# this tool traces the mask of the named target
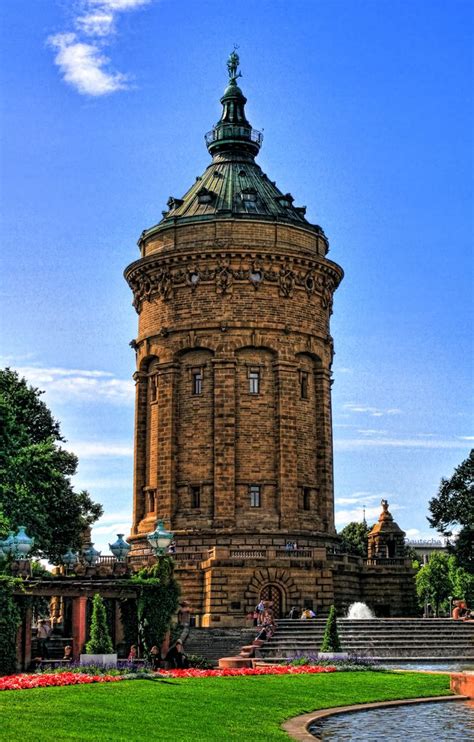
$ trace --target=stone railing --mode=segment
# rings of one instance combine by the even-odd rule
[[[266,550],[238,549],[234,549],[236,550],[231,550],[229,555],[231,559],[266,559]]]
[[[376,558],[374,559],[367,559],[365,563],[369,566],[391,566],[400,565],[411,564],[411,560],[406,558]]]

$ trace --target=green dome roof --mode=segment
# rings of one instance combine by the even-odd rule
[[[246,99],[236,82],[241,73],[237,73],[239,59],[234,49],[228,61],[229,83],[221,100],[223,111],[220,119],[212,130],[206,134],[205,140],[213,161],[182,198],[169,197],[168,210],[163,212],[163,218],[159,224],[143,233],[142,238],[171,224],[213,220],[217,218],[240,218],[289,222],[309,229],[323,235],[323,230],[319,226],[310,224],[305,217],[306,208],[294,206],[291,194],[281,192],[256,163],[254,158],[258,154],[264,135],[252,128],[246,117],[245,110]]]

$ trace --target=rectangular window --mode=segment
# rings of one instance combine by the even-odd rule
[[[260,390],[260,371],[257,369],[251,369],[249,372],[249,390],[250,394],[259,394]]]
[[[303,510],[310,510],[310,499],[311,491],[309,487],[304,487],[303,490]]]
[[[301,398],[304,399],[308,399],[308,373],[306,372],[301,372],[300,375],[300,386]]]
[[[250,499],[250,507],[261,507],[261,489],[260,485],[250,485],[249,489]]]
[[[198,395],[202,394],[203,376],[202,369],[193,369],[192,374],[192,395]]]
[[[191,486],[191,507],[194,508],[200,508],[200,503],[201,489],[199,485],[195,485]]]

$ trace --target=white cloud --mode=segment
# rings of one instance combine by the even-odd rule
[[[86,5],[93,7],[97,6],[105,10],[109,10],[117,12],[137,9],[150,3],[153,0],[86,0]]]
[[[457,436],[460,440],[469,441],[474,441],[474,436]]]
[[[89,401],[98,401],[116,404],[133,404],[134,398],[134,384],[132,380],[118,379],[109,371],[70,369],[58,367],[21,366],[16,369],[20,375],[25,377],[29,383],[44,390],[58,401],[70,400]]]
[[[133,456],[133,446],[127,443],[113,442],[89,441],[75,441],[72,443],[67,443],[64,448],[71,451],[81,459],[93,459],[105,457],[129,457]]]
[[[104,37],[112,34],[115,30],[114,16],[112,12],[98,11],[85,14],[87,15],[80,16],[76,19],[75,24],[77,28],[89,36],[94,36]]]
[[[78,6],[78,14],[73,21],[75,32],[69,31],[57,33],[48,38],[48,45],[57,51],[54,61],[61,73],[64,80],[81,94],[99,97],[129,88],[130,79],[129,75],[111,70],[109,66],[110,59],[104,53],[104,48],[116,31],[116,18],[119,13],[138,9],[149,4],[153,0],[83,0]]]
[[[61,72],[65,81],[74,87],[80,93],[93,96],[101,96],[127,88],[127,78],[125,74],[108,72],[104,67],[108,64],[109,60],[101,51],[98,45],[80,41],[75,33],[61,33],[50,37],[48,41],[51,47],[59,50],[54,60]]]
[[[343,409],[351,413],[361,413],[368,414],[373,417],[381,417],[387,415],[396,415],[401,414],[402,411],[398,408],[394,408],[382,409],[362,404],[347,403],[343,405]]]
[[[444,440],[409,438],[404,439],[374,438],[363,438],[361,439],[339,439],[334,441],[334,449],[339,451],[354,450],[361,448],[378,447],[407,448],[446,449],[464,449],[467,445],[458,440]]]
[[[390,499],[393,495],[390,493],[383,492],[378,494],[371,494],[367,492],[358,492],[345,497],[336,497],[335,502],[336,506],[341,505],[354,505],[358,504],[363,506],[369,503],[377,501],[380,502],[381,498]]]
[[[388,434],[388,431],[384,430],[368,429],[358,429],[357,432],[362,435],[367,436],[373,437],[376,436],[383,436]]]

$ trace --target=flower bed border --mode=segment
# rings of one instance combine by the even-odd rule
[[[156,679],[162,678],[194,678],[217,677],[300,675],[337,672],[337,668],[333,666],[293,666],[271,665],[263,667],[249,668],[201,669],[195,668],[170,670],[163,672],[159,672],[155,675]],[[48,687],[111,682],[116,682],[128,679],[123,676],[97,675],[92,675],[84,673],[73,673],[65,671],[56,673],[22,674],[0,677],[0,690],[21,690],[42,687]]]

